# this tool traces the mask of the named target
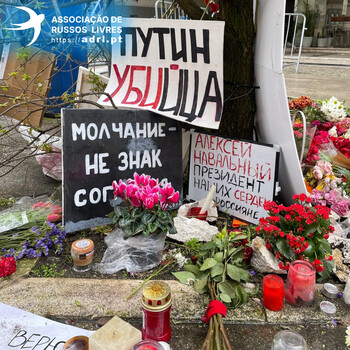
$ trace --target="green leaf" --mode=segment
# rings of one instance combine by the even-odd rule
[[[222,262],[223,260],[223,252],[219,252],[214,255],[214,259],[219,262]]]
[[[199,267],[195,265],[191,264],[186,264],[188,265],[184,265],[184,269],[189,272],[191,272],[196,276],[198,276],[200,273]]]
[[[240,273],[238,269],[239,268],[233,265],[229,264],[227,266],[227,274],[232,280],[240,282]]]
[[[205,260],[200,268],[200,271],[204,271],[209,269],[216,265],[218,263],[215,259],[211,258],[209,258],[205,259]]]
[[[243,246],[238,246],[240,247],[236,247],[229,249],[228,256],[232,257],[230,258],[232,259],[234,257],[242,257],[243,259]]]
[[[216,262],[218,263],[215,265],[210,269],[211,277],[216,277],[214,276],[222,275],[224,271],[224,264],[220,262]]]
[[[226,303],[231,303],[231,301],[232,301],[230,296],[229,295],[224,293],[220,293],[219,296],[222,301]]]
[[[294,252],[289,246],[286,239],[284,238],[278,238],[276,242],[276,246],[278,250],[283,256],[292,261],[295,260],[296,260],[296,256]]]
[[[241,285],[238,285],[237,287],[236,294],[240,296],[240,300],[239,305],[243,305],[248,299],[248,295],[247,293]]]
[[[317,251],[321,253],[323,257],[324,256],[328,253],[328,254],[332,254],[332,250],[330,245],[328,241],[325,239],[323,239],[318,242],[317,241],[316,247]]]
[[[305,230],[304,231],[305,235],[308,236],[310,235],[308,234],[315,232],[319,226],[319,223],[317,222],[315,223],[314,223],[310,225],[306,226]]]
[[[208,278],[208,276],[205,277],[195,282],[194,286],[194,290],[199,293],[201,294],[204,293],[207,286]]]
[[[218,287],[220,291],[221,292],[228,295],[232,298],[234,298],[236,294],[236,286],[235,286],[231,284],[226,281],[218,284]]]
[[[75,303],[77,307],[81,307],[82,306],[80,301],[76,300],[75,299]]]
[[[188,280],[191,279],[195,280],[196,279],[195,275],[191,272],[185,271],[180,271],[178,272],[172,272],[172,273],[180,282],[184,284],[188,284]]]
[[[247,236],[240,234],[239,234],[235,236],[230,238],[230,240],[231,242],[245,239],[247,238]]]
[[[174,226],[170,226],[169,228],[168,226],[168,230],[169,234],[176,234],[177,232],[176,228]]]
[[[155,222],[153,221],[157,218],[155,216],[150,214],[151,213],[144,213],[141,217],[141,222],[146,225],[150,223]]]
[[[207,242],[201,246],[201,250],[211,250],[216,248],[216,244],[213,242]]]
[[[305,249],[303,253],[306,257],[313,258],[315,257],[315,247],[316,249],[314,242],[311,240],[306,240],[307,244],[308,242],[308,247]]]
[[[213,277],[212,280],[218,283],[222,282],[222,275],[220,275]]]

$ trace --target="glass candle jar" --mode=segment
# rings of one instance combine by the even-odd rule
[[[195,218],[201,220],[206,220],[208,212],[207,211],[201,214],[200,213],[200,212],[202,208],[200,207],[192,207],[194,208],[190,208],[187,214],[187,217],[191,218]]]
[[[132,349],[130,350],[164,350],[164,349],[161,344],[156,341],[152,340],[142,340],[142,341],[134,345]]]
[[[284,303],[284,283],[283,279],[279,276],[270,274],[263,278],[263,305],[268,309],[272,311],[278,311],[282,310]]]
[[[92,263],[94,255],[94,244],[92,240],[88,239],[82,239],[76,241],[72,243],[71,250],[71,254],[73,262],[73,270],[77,272],[85,272],[90,270]]]
[[[170,312],[172,299],[171,298],[170,287],[164,281],[154,281],[147,283],[143,289],[142,296],[142,310],[143,314],[142,331],[142,339],[145,340],[149,339],[152,340],[168,342],[171,337]]]
[[[89,350],[89,338],[86,336],[76,336],[74,337],[69,339],[64,345],[62,349],[63,350]]]
[[[307,344],[303,337],[298,333],[292,331],[286,330],[284,330],[279,332],[275,335],[271,348],[271,350],[307,350]]]
[[[309,306],[313,303],[315,295],[316,273],[315,267],[309,263],[302,260],[298,260],[291,263],[289,267],[287,279],[285,287],[285,297],[286,301],[292,305],[296,306],[300,306],[304,305]]]

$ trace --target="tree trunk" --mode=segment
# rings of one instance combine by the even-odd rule
[[[253,9],[253,0],[217,0],[220,10],[218,14],[214,19],[225,21],[224,52],[224,103],[223,114],[220,125],[219,133],[227,136],[248,139],[252,139],[255,109],[253,52],[254,38]],[[202,12],[193,0],[175,0],[179,5],[191,19],[200,19]],[[211,18],[205,15],[206,20]]]

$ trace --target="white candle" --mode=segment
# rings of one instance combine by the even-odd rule
[[[213,184],[208,194],[200,211],[200,214],[204,214],[208,209],[216,191],[216,186],[214,185]]]

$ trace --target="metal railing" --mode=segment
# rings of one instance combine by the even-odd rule
[[[283,66],[292,65],[296,65],[296,73],[298,72],[304,37],[304,33],[307,28],[305,28],[306,18],[304,14],[298,13],[285,13],[285,22],[286,24],[284,36],[284,46],[283,50],[284,59]]]
[[[163,17],[166,13],[168,19],[188,19],[183,10],[177,5],[174,6],[176,7],[171,8],[172,2],[173,1],[169,1],[157,0],[155,4],[155,18],[159,19]]]

